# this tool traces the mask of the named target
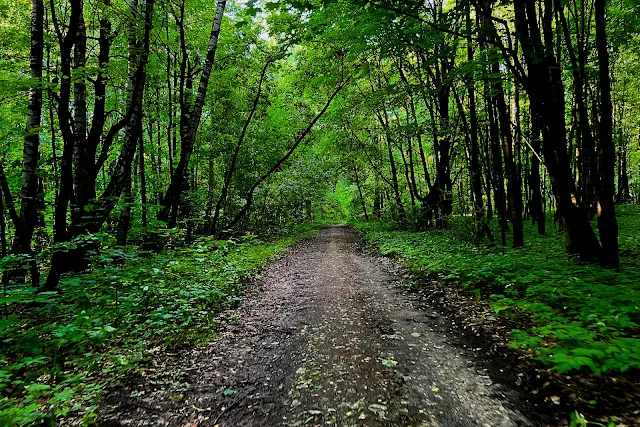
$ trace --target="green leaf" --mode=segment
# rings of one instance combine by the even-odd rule
[[[389,367],[393,367],[397,365],[398,363],[397,361],[389,359],[382,359],[381,363],[385,366]]]
[[[233,389],[226,389],[223,391],[223,395],[226,396],[231,396],[237,393],[237,390]]]

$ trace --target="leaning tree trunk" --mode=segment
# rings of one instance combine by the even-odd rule
[[[182,196],[184,179],[188,170],[189,161],[191,156],[200,122],[208,88],[210,77],[215,59],[221,27],[221,24],[226,5],[226,0],[218,0],[216,12],[212,26],[207,52],[198,88],[193,105],[189,107],[189,120],[186,133],[182,136],[181,147],[181,155],[180,160],[176,168],[173,172],[170,183],[162,203],[162,207],[158,215],[158,219],[162,221],[167,221],[171,218],[175,218],[178,207]]]
[[[252,206],[254,194],[256,190],[264,181],[281,168],[284,163],[293,155],[297,148],[312,130],[316,124],[326,112],[335,98],[350,81],[351,76],[340,83],[335,89],[322,108],[309,123],[306,128],[300,131],[297,135],[292,145],[286,153],[265,173],[257,179],[249,189],[245,196],[246,203],[242,208],[225,228],[230,229],[234,228],[247,214]]]
[[[239,153],[246,136],[249,127],[257,109],[262,93],[262,87],[268,67],[273,63],[273,58],[268,58],[260,73],[257,90],[252,105],[252,107],[244,123],[242,130],[235,147],[227,173],[226,173],[220,195],[216,204],[213,217],[210,222],[209,229],[211,233],[216,233],[219,221],[222,205],[227,199],[228,191],[230,187],[232,179],[235,173]]]

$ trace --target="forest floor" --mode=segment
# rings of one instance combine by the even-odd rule
[[[166,425],[173,426],[288,426],[307,425],[365,426],[523,426],[558,425],[553,405],[539,396],[525,392],[516,361],[495,350],[480,332],[448,315],[437,302],[411,290],[402,283],[408,273],[391,260],[370,255],[361,251],[359,235],[347,226],[332,226],[288,251],[265,270],[262,276],[249,286],[240,308],[233,312],[226,312],[217,339],[206,347],[156,358],[149,369],[107,395],[100,412],[100,424],[106,426]]]

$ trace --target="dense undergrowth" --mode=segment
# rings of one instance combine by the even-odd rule
[[[246,280],[256,275],[262,267],[289,246],[314,233],[320,228],[320,224],[302,223],[266,241],[252,235],[224,241],[201,238],[188,247],[176,248],[154,254],[105,246],[94,261],[92,272],[66,277],[57,292],[36,294],[32,288],[10,286],[1,301],[5,311],[1,319],[0,338],[2,345],[0,352],[0,425],[54,425],[56,420],[71,414],[88,426],[95,419],[98,399],[106,388],[117,383],[127,374],[144,367],[145,361],[168,350],[211,341],[215,326],[214,314],[236,306]]]
[[[451,218],[451,229],[422,232],[393,231],[393,224],[383,223],[356,224],[372,247],[384,255],[396,257],[417,273],[437,276],[471,291],[480,299],[488,301],[497,315],[512,319],[519,328],[512,331],[512,346],[532,353],[541,362],[561,373],[579,370],[590,370],[597,375],[604,373],[616,374],[640,367],[640,216],[636,208],[622,206],[619,210],[621,258],[621,269],[617,271],[590,264],[586,265],[568,257],[564,250],[563,240],[552,223],[548,223],[548,236],[539,236],[533,226],[525,233],[528,238],[524,248],[516,249],[474,244],[468,240],[474,233],[471,218]]]

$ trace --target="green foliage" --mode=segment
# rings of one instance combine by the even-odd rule
[[[588,421],[585,416],[581,414],[577,411],[574,411],[570,417],[570,427],[586,427],[590,426],[609,427],[615,427],[615,422],[610,422],[606,425],[601,423]]]
[[[255,275],[265,264],[288,246],[315,232],[320,225],[316,223],[303,223],[285,230],[278,238],[265,240],[251,234],[222,241],[201,237],[190,247],[173,249],[157,255],[105,246],[95,257],[93,272],[64,278],[58,292],[36,293],[29,287],[10,287],[2,302],[13,307],[12,313],[0,321],[2,346],[0,352],[0,425],[27,425],[52,423],[71,412],[83,416],[87,425],[94,420],[98,398],[106,388],[133,371],[144,369],[145,361],[167,349],[203,344],[211,340],[215,329],[214,314],[238,305],[244,282]]]
[[[327,192],[325,195],[325,199],[321,206],[321,217],[337,222],[343,222],[353,217],[353,212],[359,209],[356,204],[354,208],[354,202],[356,202],[357,195],[355,193],[355,188],[350,183],[340,180],[335,184],[333,191]]]
[[[638,242],[640,217],[636,209],[620,209],[622,269],[616,271],[593,265],[584,265],[566,257],[560,236],[538,236],[533,229],[529,231],[530,241],[521,249],[479,247],[460,238],[468,227],[458,223],[462,219],[455,219],[456,226],[449,230],[418,233],[389,231],[389,224],[358,224],[370,245],[384,255],[400,258],[409,268],[419,273],[431,275],[474,292],[488,302],[496,315],[512,320],[521,327],[512,331],[513,347],[533,352],[540,361],[562,373],[586,368],[596,374],[608,372],[624,372],[632,368],[640,368],[640,264],[636,255],[640,249]]]

